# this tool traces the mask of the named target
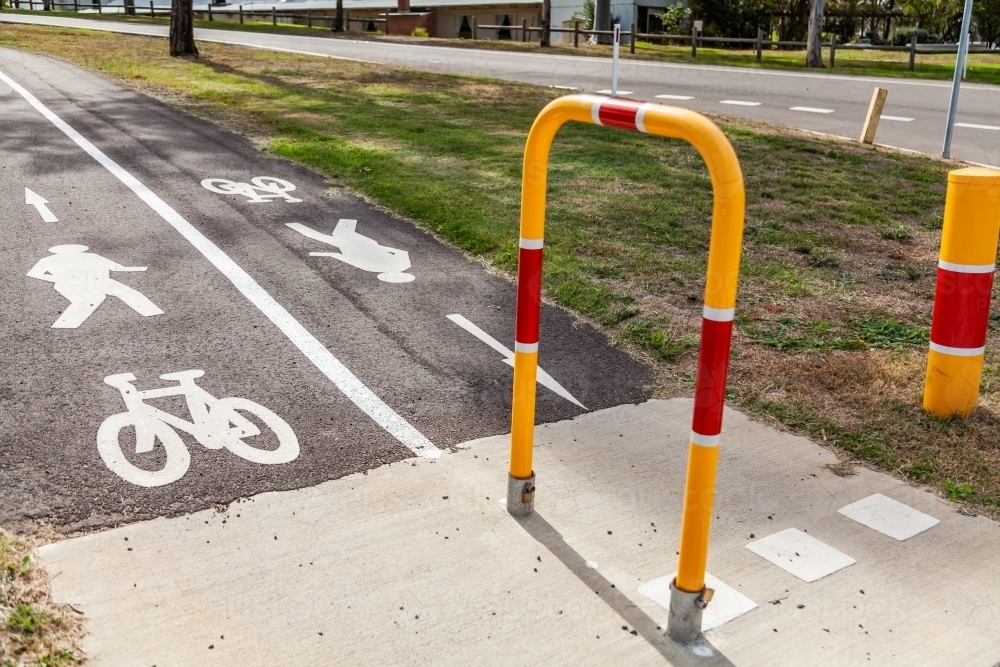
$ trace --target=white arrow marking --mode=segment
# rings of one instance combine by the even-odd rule
[[[504,362],[513,367],[514,363],[514,353],[498,341],[460,314],[453,314],[446,317],[485,343],[504,356]],[[537,382],[565,399],[586,410],[588,409],[574,397],[553,378],[540,367],[537,367]]]
[[[56,217],[47,207],[48,201],[36,193],[25,187],[25,204],[34,206],[41,216],[44,222],[59,222]]]

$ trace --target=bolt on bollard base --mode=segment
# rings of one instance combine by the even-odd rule
[[[702,634],[702,623],[703,613],[714,593],[713,589],[705,588],[701,591],[690,593],[681,590],[675,587],[676,580],[670,584],[670,604],[667,631],[669,636],[674,640],[683,644],[689,644],[698,640]]]
[[[525,516],[529,514],[533,511],[533,504],[535,488],[535,477],[533,473],[530,478],[524,479],[519,479],[508,475],[507,504],[507,509],[509,513],[515,516]]]

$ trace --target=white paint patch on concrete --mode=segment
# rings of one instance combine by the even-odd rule
[[[722,104],[744,106],[748,106],[753,107],[762,105],[758,102],[735,100],[723,100],[718,103]]]
[[[301,202],[301,199],[295,198],[287,193],[296,190],[295,185],[285,180],[273,177],[255,177],[250,179],[250,183],[236,182],[220,178],[201,180],[201,185],[210,191],[221,194],[233,194],[247,197],[247,203],[268,203],[278,198],[282,198],[291,203]]]
[[[219,248],[141,182],[111,159],[45,106],[17,82],[0,72],[0,80],[9,85],[43,116],[126,186],[186,239],[210,262],[256,307],[325,375],[357,406],[394,437],[419,456],[438,458],[442,451],[380,399],[352,373],[244,270]]]
[[[514,353],[462,315],[458,314],[447,315],[447,318],[485,343],[504,356],[504,362],[513,367],[514,363]],[[549,389],[561,397],[586,410],[588,409],[574,397],[560,384],[539,366],[536,372],[537,383]]]
[[[715,591],[713,598],[703,612],[702,625],[703,632],[716,628],[758,607],[756,603],[741,593],[707,572],[705,578],[706,586]],[[675,573],[668,576],[659,577],[643,584],[638,587],[638,592],[666,609],[670,609],[670,586],[676,575]]]
[[[895,121],[900,122],[910,122],[914,120],[914,118],[888,115],[882,115],[880,118],[883,120]]]
[[[681,100],[690,100],[695,98],[693,96],[677,95],[664,94],[662,95],[656,95],[655,98],[658,99]]]
[[[1000,126],[993,126],[977,124],[955,122],[954,126],[958,127],[987,130],[996,131],[1000,130]]]
[[[625,96],[632,95],[635,93],[632,91],[617,90],[616,96]],[[612,95],[612,91],[609,89],[605,89],[597,91],[596,90],[597,94],[608,95]]]
[[[26,187],[25,190],[25,204],[34,206],[42,218],[44,222],[58,222],[57,217],[47,208],[48,201],[42,197]]]
[[[808,107],[802,106],[796,106],[790,108],[790,110],[803,112],[824,114],[833,113],[834,110],[830,109]]]
[[[855,563],[854,559],[800,530],[793,528],[789,528],[746,545],[746,548],[806,582],[815,581]]]
[[[310,256],[331,257],[365,271],[375,273],[380,281],[391,283],[406,283],[414,280],[415,276],[406,272],[411,266],[408,252],[381,245],[375,240],[356,232],[357,220],[340,219],[331,235],[324,234],[299,223],[287,223],[286,226],[308,237],[339,249],[340,253],[324,252],[309,252]]]
[[[53,254],[38,260],[26,276],[53,283],[54,289],[71,303],[53,324],[51,328],[77,328],[86,321],[109,296],[115,296],[143,317],[159,315],[164,312],[140,292],[111,278],[109,272],[144,272],[148,267],[126,267],[94,253],[85,252],[90,248],[83,245],[70,244],[52,247],[48,250]]]
[[[902,541],[921,533],[938,524],[939,520],[884,495],[877,493],[839,509],[839,513],[861,524],[897,540]]]

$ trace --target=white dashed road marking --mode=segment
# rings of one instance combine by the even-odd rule
[[[977,124],[955,122],[957,123],[953,124],[957,127],[962,127],[967,128],[989,130],[996,131],[1000,130],[1000,126],[992,126]]]
[[[897,540],[902,541],[921,533],[938,524],[939,520],[881,494],[874,494],[840,509],[839,513],[861,524]]]
[[[633,91],[627,91],[619,90],[617,92],[617,96],[626,96],[634,94]],[[612,91],[609,89],[606,89],[597,91],[598,94],[607,95],[612,95]]]
[[[793,528],[789,528],[746,545],[746,548],[806,582],[812,582],[855,563],[854,559],[802,531]]]
[[[662,95],[656,95],[655,98],[658,99],[683,100],[689,100],[694,99],[693,96],[675,95],[664,94]]]
[[[886,115],[882,115],[880,119],[885,120],[903,122],[910,122],[914,120],[914,118]]]
[[[824,114],[833,113],[834,110],[830,109],[817,108],[801,106],[791,107],[789,110],[813,113],[817,113]]]
[[[720,626],[758,607],[756,603],[741,593],[710,574],[706,572],[705,579],[706,586],[714,590],[714,595],[710,604],[704,610],[702,621],[702,632],[707,631]],[[666,609],[670,609],[670,586],[675,577],[675,573],[671,575],[654,579],[639,586],[638,592]]]
[[[735,100],[723,100],[718,103],[723,104],[745,106],[759,106],[762,104],[758,102],[745,101]]]
[[[217,246],[142,183],[101,151],[45,106],[17,82],[0,72],[0,79],[20,94],[30,105],[119,180],[194,246],[203,256],[228,278],[239,291],[255,306],[325,375],[357,406],[394,437],[419,456],[437,458],[442,451],[379,398],[352,373],[318,340],[248,274]]]

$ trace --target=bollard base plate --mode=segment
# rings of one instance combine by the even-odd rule
[[[510,514],[516,516],[525,516],[533,511],[533,505],[535,486],[535,476],[533,472],[531,477],[526,479],[519,479],[508,475],[507,504],[507,509]]]
[[[679,590],[673,581],[670,585],[670,603],[667,632],[670,637],[677,642],[684,644],[690,644],[700,639],[702,635],[702,623],[703,611],[706,603],[702,599],[705,590],[692,593]]]

